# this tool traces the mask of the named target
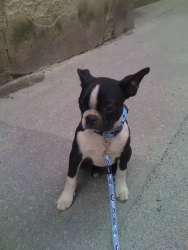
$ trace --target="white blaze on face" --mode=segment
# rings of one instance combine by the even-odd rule
[[[86,118],[88,115],[92,115],[99,116],[97,110],[96,112],[97,106],[97,98],[99,90],[99,87],[101,86],[98,85],[94,87],[90,95],[89,103],[89,107],[90,109],[84,112],[83,115],[82,121],[82,125],[85,130],[86,127]]]
[[[98,85],[96,86],[95,87],[92,91],[90,96],[89,105],[92,110],[96,110],[97,104],[97,98],[99,90],[99,87],[101,86]]]

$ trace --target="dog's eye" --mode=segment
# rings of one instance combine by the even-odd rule
[[[115,109],[113,105],[106,105],[105,108],[106,113],[107,112],[111,112]]]

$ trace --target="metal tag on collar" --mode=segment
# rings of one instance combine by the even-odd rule
[[[102,142],[105,148],[104,153],[103,151],[104,155],[106,154],[110,154],[110,150],[109,152],[108,150],[110,143],[110,138],[108,137],[102,137]]]

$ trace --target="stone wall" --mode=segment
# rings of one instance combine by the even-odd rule
[[[134,5],[133,0],[102,0],[98,1],[94,0],[34,0],[0,0],[0,85],[1,85],[17,77],[34,72],[40,68],[55,63],[60,62],[75,55],[91,49],[133,28],[133,17]]]

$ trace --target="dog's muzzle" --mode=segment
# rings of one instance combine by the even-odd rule
[[[82,125],[84,129],[95,129],[100,131],[102,127],[102,118],[99,113],[95,110],[88,110],[84,112],[82,120]]]

